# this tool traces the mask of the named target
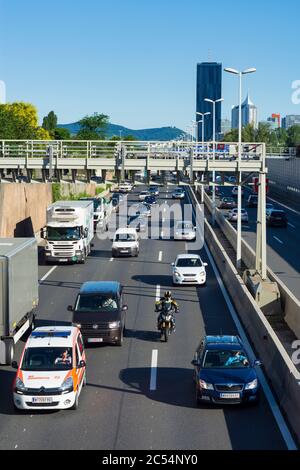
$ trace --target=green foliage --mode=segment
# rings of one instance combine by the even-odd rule
[[[100,140],[105,138],[105,131],[107,127],[109,121],[109,117],[107,115],[96,113],[92,115],[88,116],[88,115],[83,118],[79,122],[81,128],[77,134],[77,139],[88,140]]]
[[[50,133],[38,126],[38,117],[36,108],[32,104],[20,102],[14,102],[16,103],[0,104],[0,139],[13,139],[11,140],[19,139],[26,140],[24,139],[50,140],[51,138]]]
[[[135,136],[131,135],[126,135],[123,137],[113,136],[109,139],[112,141],[136,141],[138,140]]]
[[[281,146],[292,147],[296,146],[300,144],[300,125],[293,126],[287,130],[279,128],[280,129],[273,130],[269,124],[265,123],[259,123],[257,130],[251,125],[245,126],[242,130],[242,141],[251,143],[260,142],[266,143],[267,145],[274,146]],[[238,129],[233,129],[224,135],[224,142],[238,142]]]
[[[52,198],[53,202],[55,202],[62,199],[61,191],[61,187],[60,183],[52,183]]]
[[[291,127],[290,127],[287,132],[287,146],[291,146],[290,147],[294,146],[298,146],[300,143],[300,125],[295,125]]]
[[[56,128],[50,133],[52,134],[54,139],[57,140],[69,140],[71,139],[71,135],[69,130],[64,128]]]
[[[53,112],[55,111],[50,111],[47,116],[44,117],[42,126],[45,130],[49,131],[53,131],[56,129],[58,120],[57,117],[57,115]]]

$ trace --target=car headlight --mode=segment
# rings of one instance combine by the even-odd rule
[[[82,255],[82,251],[80,250],[76,250],[75,253],[76,256],[81,256]]]
[[[15,391],[18,393],[23,394],[21,393],[25,392],[26,388],[22,380],[18,377],[17,377],[15,385]]]
[[[214,388],[213,384],[208,383],[201,379],[199,381],[200,388],[208,390],[214,390]]]
[[[174,275],[177,277],[182,277],[180,272],[176,271],[174,271]]]
[[[116,321],[114,322],[110,322],[108,326],[109,326],[110,329],[115,329],[120,327],[120,321]]]
[[[62,384],[60,388],[60,390],[64,393],[65,393],[73,391],[73,379],[72,377],[68,377]]]
[[[256,379],[253,380],[253,381],[246,384],[245,389],[246,390],[251,390],[257,388],[258,384],[258,380]]]

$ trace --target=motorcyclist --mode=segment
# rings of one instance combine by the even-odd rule
[[[164,305],[169,302],[173,311],[174,309],[175,313],[177,313],[179,309],[179,307],[176,301],[172,297],[172,295],[170,291],[166,291],[163,298],[162,296],[159,301],[156,301],[155,306],[155,311],[160,313],[159,314],[157,318],[157,321],[158,329],[161,321],[161,315],[164,309]],[[175,330],[175,317],[173,314],[173,330]]]

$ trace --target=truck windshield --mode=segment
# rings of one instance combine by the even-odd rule
[[[68,347],[67,348],[61,347],[35,347],[33,348],[27,348],[25,352],[21,368],[21,370],[26,371],[53,371],[68,370],[72,369],[72,349]]]
[[[80,227],[49,227],[48,225],[47,230],[47,236],[48,240],[53,241],[69,241],[78,240],[81,238]]]

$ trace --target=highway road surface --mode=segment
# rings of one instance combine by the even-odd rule
[[[40,266],[40,301],[38,311],[38,325],[62,325],[71,322],[71,313],[67,311],[67,306],[73,303],[81,284],[88,280],[118,280],[123,284],[128,308],[126,324],[127,333],[122,347],[110,346],[91,346],[87,348],[87,385],[80,397],[78,410],[55,411],[15,412],[12,401],[12,387],[15,371],[9,367],[0,367],[0,449],[70,449],[145,450],[186,449],[190,450],[213,449],[286,449],[288,444],[277,424],[268,401],[264,394],[258,405],[229,407],[196,406],[191,362],[195,350],[204,334],[237,334],[237,329],[220,287],[210,259],[205,249],[201,250],[202,260],[208,262],[206,287],[171,287],[171,265],[177,254],[185,252],[186,242],[169,240],[142,240],[139,258],[111,259],[111,240],[95,240],[94,250],[85,265]],[[180,306],[180,312],[177,317],[177,329],[167,344],[160,342],[160,336],[156,329],[156,315],[153,308],[156,297],[167,289],[171,289]],[[163,187],[158,201],[171,203],[170,191]],[[19,341],[15,360],[19,359],[24,342]],[[132,202],[137,200],[137,189],[127,197]]]

